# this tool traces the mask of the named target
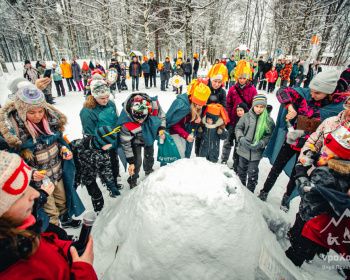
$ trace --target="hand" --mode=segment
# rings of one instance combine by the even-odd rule
[[[54,190],[55,187],[53,183],[51,181],[50,184],[45,187],[44,185],[41,185],[40,189],[44,190],[48,195],[51,195]]]
[[[287,138],[292,141],[296,141],[297,140],[305,135],[305,132],[302,130],[295,130],[288,132],[287,137]]]
[[[135,169],[135,165],[133,164],[131,164],[128,169],[129,175],[131,176],[135,174],[134,169]]]
[[[79,257],[78,253],[75,247],[73,246],[71,246],[70,251],[73,263],[76,262],[82,262],[87,263],[91,265],[93,265],[94,258],[93,247],[93,241],[91,236],[90,234],[89,240],[86,246],[85,252],[83,253],[81,257]]]
[[[66,160],[71,160],[73,156],[72,152],[70,150],[69,153],[67,156],[63,155],[63,159]]]
[[[245,137],[241,137],[239,141],[241,144],[243,146],[249,149],[251,149],[251,144],[250,140],[249,140]]]
[[[44,90],[49,83],[50,83],[51,79],[47,77],[45,78],[41,78],[36,80],[35,83],[36,87],[41,90]]]
[[[288,114],[286,115],[286,119],[290,120],[295,118],[297,115],[297,113],[294,109],[292,104],[291,103],[288,107]]]
[[[165,134],[160,132],[159,131],[159,136],[163,141],[165,138]]]
[[[195,119],[195,123],[197,123],[197,124],[201,122],[201,118],[200,117],[197,117],[196,121]]]
[[[221,128],[218,128],[217,133],[219,135],[221,135],[223,131]]]
[[[189,135],[186,140],[191,143],[192,142],[196,139],[194,138]]]
[[[45,178],[45,174],[43,174],[38,171],[34,171],[33,174],[33,180],[37,182],[42,181],[43,178]]]

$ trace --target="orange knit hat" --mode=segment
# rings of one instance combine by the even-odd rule
[[[148,61],[148,58],[145,56],[143,56],[143,61]]]
[[[154,56],[154,53],[152,52],[149,53],[151,54],[149,55]]]
[[[204,113],[204,115],[207,113],[209,113],[213,115],[220,116],[223,120],[226,125],[229,121],[229,117],[227,112],[224,107],[220,104],[213,103],[208,105]]]

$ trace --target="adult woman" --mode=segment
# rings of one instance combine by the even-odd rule
[[[99,69],[103,74],[105,74],[105,70],[103,66],[97,61],[95,62],[96,64],[95,69]]]
[[[71,61],[71,66],[73,79],[76,83],[79,91],[83,91],[84,89],[84,87],[82,83],[82,78],[80,65],[77,63],[75,58],[74,57]]]
[[[309,69],[307,74],[306,79],[304,82],[304,86],[302,87],[307,88],[308,88],[312,80],[315,76],[317,74],[315,69],[315,65],[312,63],[310,64],[309,65]]]
[[[223,150],[221,158],[221,163],[226,164],[229,157],[235,136],[235,128],[238,116],[237,115],[237,105],[242,102],[246,104],[249,110],[252,106],[253,98],[257,95],[257,91],[252,82],[251,81],[251,75],[252,77],[250,66],[249,64],[246,64],[241,72],[242,73],[237,73],[238,81],[235,86],[231,87],[228,93],[227,100],[227,110],[229,117],[230,121],[227,128],[228,132],[228,138],[224,141]],[[239,61],[237,69],[242,62],[243,61]]]
[[[86,87],[89,79],[90,79],[91,75],[91,70],[85,61],[84,60],[80,75],[83,77],[84,83],[84,96],[86,96],[86,91],[87,91]]]
[[[195,139],[194,134],[190,135],[192,131],[195,132],[201,120],[201,115],[202,107],[206,104],[210,94],[210,88],[197,80],[192,83],[189,90],[189,94],[178,95],[166,114],[166,127],[174,140],[181,157],[190,158],[193,142]]]
[[[17,153],[27,162],[30,167],[34,169],[32,186],[36,188],[40,188],[45,175],[40,173],[41,170],[45,170],[48,177],[55,185],[55,190],[48,198],[46,203],[43,209],[50,219],[50,223],[58,225],[60,220],[62,227],[79,227],[81,221],[71,219],[72,215],[79,216],[85,209],[73,186],[75,168],[70,151],[68,156],[62,155],[61,150],[63,146],[69,146],[62,136],[66,122],[66,118],[62,113],[52,106],[46,103],[43,93],[33,85],[19,88],[14,102],[9,103],[0,110],[0,133],[10,147],[10,151]]]
[[[328,117],[336,115],[341,110],[345,97],[339,94],[337,87],[337,83],[339,75],[336,71],[330,70],[318,74],[313,80],[310,85],[310,89],[294,88],[290,88],[279,90],[276,94],[280,102],[283,106],[280,110],[276,128],[267,149],[266,157],[269,157],[273,164],[272,168],[265,182],[264,187],[260,193],[259,198],[265,201],[269,192],[274,185],[279,175],[292,158],[295,162],[291,163],[293,167],[287,189],[282,200],[281,206],[285,211],[289,211],[289,202],[287,202],[295,187],[294,174],[295,176],[295,170],[294,166],[300,153],[301,149],[304,145],[306,141],[310,136],[311,132],[297,129],[297,124],[298,116],[306,117],[310,119],[318,120],[322,120]],[[286,126],[285,119],[291,120],[294,129],[286,134]],[[287,114],[283,107],[288,110]],[[273,158],[277,155],[273,163]],[[296,154],[296,159],[293,158]],[[285,134],[287,137],[285,140]]]
[[[84,253],[80,258],[75,248],[72,248],[72,242],[59,240],[54,235],[41,233],[41,221],[37,222],[31,214],[35,199],[39,198],[39,193],[33,188],[27,185],[32,171],[23,161],[18,155],[8,153],[0,151],[0,253],[0,279],[98,279],[92,266],[93,262],[93,248],[91,236]],[[67,260],[71,260],[71,267],[69,264]]]
[[[92,76],[92,80],[90,85],[91,91],[91,95],[88,95],[86,101],[83,106],[83,108],[80,112],[80,117],[82,125],[84,135],[94,135],[97,129],[103,126],[109,126],[115,128],[117,124],[118,116],[118,112],[115,103],[109,100],[110,94],[110,89],[100,74],[96,74]],[[114,148],[108,150],[110,158],[110,165],[113,171],[114,183],[117,188],[121,189],[122,185],[117,184],[119,173],[119,162],[118,157]]]

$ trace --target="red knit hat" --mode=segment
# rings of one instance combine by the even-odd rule
[[[338,156],[343,159],[350,159],[350,130],[346,125],[345,127],[344,123],[339,126],[332,132],[328,134],[324,141],[326,147],[327,147],[334,153]]]

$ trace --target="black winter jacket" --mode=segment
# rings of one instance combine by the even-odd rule
[[[211,91],[211,94],[208,99],[207,104],[217,103],[220,104],[227,110],[227,99],[226,92],[221,86],[217,89],[216,90],[212,88],[211,84],[210,83],[209,87]]]
[[[139,76],[141,73],[141,66],[139,62],[131,62],[129,66],[129,75],[132,76]]]
[[[156,60],[154,59],[149,59],[148,62],[150,69],[150,73],[152,74],[156,73],[157,67],[158,69],[158,64]]]

